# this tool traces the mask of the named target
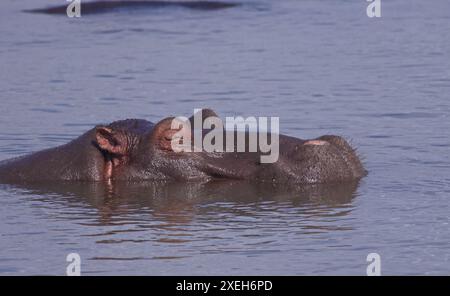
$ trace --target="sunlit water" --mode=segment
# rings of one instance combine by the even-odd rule
[[[369,19],[366,14],[367,1],[255,1],[230,9],[214,11],[197,11],[174,8],[139,11],[126,10],[72,19],[66,17],[23,13],[23,9],[42,7],[56,1],[34,0],[20,1],[4,0],[0,2],[0,160],[65,143],[97,124],[127,118],[142,118],[155,121],[169,115],[190,115],[195,107],[211,107],[224,116],[279,116],[282,133],[309,139],[324,134],[339,134],[351,139],[361,155],[370,174],[359,183],[333,187],[271,188],[235,183],[203,184],[124,184],[112,187],[101,184],[52,184],[36,186],[0,186],[0,274],[66,274],[66,255],[75,251],[82,257],[82,274],[207,275],[244,274],[366,274],[366,256],[373,252],[380,253],[383,274],[450,274],[449,198],[450,194],[450,30],[450,5],[448,1],[383,1],[381,19]]]

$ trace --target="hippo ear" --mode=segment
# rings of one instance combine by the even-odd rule
[[[96,128],[96,141],[98,145],[101,149],[113,154],[121,155],[125,155],[127,152],[127,138],[126,134],[122,131],[114,130],[108,127],[100,126]]]
[[[203,128],[203,124],[206,118],[211,117],[218,117],[218,115],[211,109],[205,108],[207,109],[195,109],[194,114],[194,115],[189,118],[190,123],[192,128],[194,129],[197,128],[194,123],[196,118],[200,119],[201,117],[201,122],[202,126],[201,129]]]
[[[150,140],[155,147],[163,150],[179,152],[184,151],[188,151],[191,146],[191,128],[190,123],[188,119],[184,117],[178,117],[176,118],[170,117],[160,121],[160,122],[156,124],[151,135],[151,139]]]

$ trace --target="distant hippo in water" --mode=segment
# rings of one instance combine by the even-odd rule
[[[241,4],[234,2],[210,1],[174,1],[168,0],[166,1],[146,0],[129,1],[124,0],[120,1],[81,1],[81,14],[93,14],[104,13],[120,9],[145,9],[169,7],[177,7],[198,10],[216,10],[234,7]],[[52,14],[66,14],[68,5],[68,4],[45,8],[26,10],[24,11],[26,12]]]
[[[279,159],[273,163],[261,163],[262,151],[250,152],[184,152],[174,151],[171,144],[179,131],[173,127],[173,117],[168,117],[155,124],[146,120],[132,119],[117,121],[105,126],[97,126],[69,143],[58,147],[45,150],[26,156],[0,162],[0,182],[5,183],[15,182],[70,181],[142,181],[146,180],[179,181],[207,181],[219,179],[227,179],[246,180],[254,182],[286,183],[294,184],[332,183],[356,180],[364,176],[366,172],[354,150],[343,138],[329,135],[310,140],[305,140],[283,135],[276,135],[279,139]],[[216,116],[215,112],[205,108],[200,115],[200,121]],[[242,132],[246,138],[251,136],[249,131],[224,131],[224,133],[234,132],[233,137]],[[199,116],[194,115],[189,119],[190,123]],[[202,130],[203,137],[208,134],[208,130]]]

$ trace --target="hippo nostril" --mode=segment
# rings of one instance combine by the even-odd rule
[[[317,146],[329,145],[329,142],[321,140],[310,140],[306,142],[305,141],[304,145],[319,145]]]

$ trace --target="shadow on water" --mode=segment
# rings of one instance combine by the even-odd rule
[[[260,215],[262,211],[276,211],[281,208],[288,209],[295,209],[301,211],[301,215],[307,214],[309,218],[314,217],[319,219],[322,214],[326,218],[331,211],[335,216],[346,215],[350,212],[359,181],[340,184],[326,185],[322,184],[303,186],[280,187],[263,183],[256,184],[240,181],[226,181],[201,183],[164,183],[150,182],[128,183],[50,183],[1,185],[4,190],[21,190],[24,195],[33,196],[34,201],[38,200],[44,203],[55,204],[63,204],[64,208],[76,208],[93,209],[98,213],[96,225],[107,225],[130,215],[136,216],[143,214],[150,219],[181,224],[188,224],[196,218],[216,213],[226,213],[235,217],[256,216]]]
[[[207,11],[223,9],[234,7],[240,5],[240,3],[232,2],[208,1],[145,1],[142,0],[138,1],[104,1],[82,2],[82,14],[95,14],[106,13],[111,11],[124,10],[124,9],[129,10],[153,9],[171,7],[176,7],[197,10],[202,10]],[[67,3],[66,5],[62,5],[44,8],[28,10],[24,10],[24,12],[66,15],[67,7]]]

